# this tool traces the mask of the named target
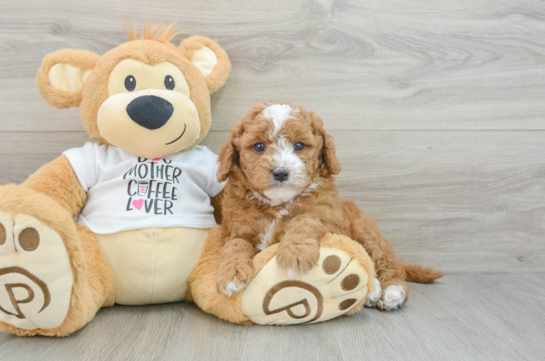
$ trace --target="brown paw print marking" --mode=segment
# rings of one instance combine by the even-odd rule
[[[323,263],[322,268],[326,274],[332,274],[337,273],[341,266],[341,262],[340,258],[334,255],[331,255],[326,258]],[[345,291],[351,291],[355,289],[360,283],[360,279],[359,275],[355,274],[348,274],[341,282],[341,288]],[[348,309],[354,305],[354,303],[358,300],[354,299],[346,299],[339,304],[339,310],[343,311]],[[336,279],[337,277],[341,276],[352,260],[350,260],[344,269],[328,283],[330,283]]]
[[[317,288],[307,283],[297,280],[287,280],[277,284],[268,290],[264,297],[262,306],[263,312],[267,315],[277,314],[283,312],[293,319],[303,319],[311,316],[312,311],[309,300],[312,298],[305,298],[282,307],[271,310],[270,308],[271,302],[278,292],[287,288],[299,288],[307,291],[314,296],[317,301],[317,311],[313,318],[305,323],[309,323],[319,319],[323,312],[324,306],[324,301],[323,296]],[[328,284],[342,276],[352,261],[347,262],[346,266],[341,270],[342,264],[341,258],[335,255],[330,255],[323,260],[322,267],[323,272],[328,275],[336,275],[326,284]],[[361,281],[359,274],[352,273],[345,276],[340,282],[340,288],[344,291],[350,293],[360,285]],[[339,311],[346,311],[355,305],[358,300],[355,298],[349,298],[342,301],[338,304]],[[300,311],[296,314],[294,311],[298,307]]]
[[[5,284],[5,288],[13,307],[17,313],[13,314],[0,306],[0,310],[6,314],[15,316],[20,319],[26,318],[22,311],[21,311],[18,305],[28,303],[34,300],[34,292],[29,285],[21,283],[14,284]],[[37,277],[25,269],[18,267],[8,267],[0,269],[0,278],[4,275],[15,273],[15,274],[19,274],[24,276],[38,286],[41,291],[42,291],[44,302],[42,307],[38,313],[39,313],[48,307],[51,301],[51,295],[46,284]],[[27,297],[21,300],[16,298],[15,294],[12,290],[16,288],[21,288],[27,291]]]
[[[301,281],[295,280],[287,280],[277,284],[268,291],[263,301],[263,310],[266,315],[276,314],[285,311],[291,318],[298,319],[304,318],[310,315],[311,311],[308,301],[305,299],[271,311],[269,308],[271,301],[276,293],[283,289],[291,287],[301,288],[313,294],[317,301],[317,311],[315,317],[308,321],[307,322],[309,323],[319,318],[323,312],[323,296],[316,287]],[[301,305],[305,308],[305,313],[300,316],[296,315],[291,309],[295,307]]]
[[[39,245],[40,241],[40,239],[39,234],[37,230],[33,228],[25,228],[19,235],[19,243],[24,250],[27,251],[33,251],[37,249]]]
[[[329,275],[336,273],[340,268],[341,266],[341,260],[338,256],[334,255],[329,255],[324,261],[322,265],[322,268],[325,273]]]
[[[6,237],[6,232],[5,228],[1,223],[0,226],[0,245],[3,245],[5,243],[7,236]]]
[[[339,310],[343,311],[348,309],[354,305],[357,300],[355,299],[347,299],[343,301],[339,304]]]
[[[354,298],[350,298],[346,300],[345,300],[340,303],[339,304],[339,310],[344,311],[348,309],[354,305],[354,302],[355,304],[357,300]]]
[[[350,291],[354,289],[359,285],[360,281],[360,277],[356,274],[351,274],[347,276],[341,281],[341,288],[346,291]]]
[[[345,291],[349,291],[353,290],[358,286],[360,282],[360,278],[359,275],[355,274],[350,274],[344,278],[341,282],[341,288]],[[357,299],[350,298],[343,301],[339,304],[339,310],[344,311],[348,309],[354,305],[356,303]]]

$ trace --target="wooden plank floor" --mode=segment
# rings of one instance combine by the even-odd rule
[[[352,317],[347,317],[316,325],[284,326],[239,326],[230,324],[204,313],[193,304],[187,303],[136,307],[118,306],[100,311],[93,322],[77,333],[65,339],[54,339],[42,337],[20,338],[0,332],[0,359],[9,361],[38,360],[44,361],[79,360],[204,360],[208,361],[224,359],[241,360],[452,360],[542,360],[545,353],[545,274],[471,274],[447,276],[433,285],[410,284],[412,297],[404,309],[388,313],[369,309],[364,309]]]

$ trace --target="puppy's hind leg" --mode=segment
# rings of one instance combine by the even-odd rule
[[[408,299],[408,287],[406,283],[406,272],[402,262],[396,258],[391,244],[381,233],[373,218],[366,215],[352,202],[343,200],[342,204],[343,212],[350,221],[350,237],[360,243],[368,253],[375,264],[375,268],[382,291],[381,295],[370,296],[366,306],[371,307],[377,307],[383,310],[392,310],[400,308]]]

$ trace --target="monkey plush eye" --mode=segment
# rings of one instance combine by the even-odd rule
[[[165,77],[164,84],[167,90],[173,90],[175,87],[175,82],[172,76],[168,75]]]
[[[266,147],[264,143],[261,142],[254,144],[253,148],[257,153],[261,153],[265,151]]]
[[[135,76],[130,75],[125,78],[125,87],[128,91],[132,91],[135,89],[136,85],[136,81],[134,77]]]
[[[301,142],[296,142],[294,145],[294,150],[297,151],[302,151],[304,149],[305,145]]]

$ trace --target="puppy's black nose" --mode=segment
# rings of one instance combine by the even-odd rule
[[[148,129],[152,130],[160,128],[167,123],[174,111],[172,104],[163,98],[151,95],[137,97],[129,103],[126,110],[131,119],[136,123]]]
[[[273,178],[277,181],[283,182],[283,181],[287,180],[289,175],[289,171],[287,169],[283,168],[277,168],[272,171]]]

